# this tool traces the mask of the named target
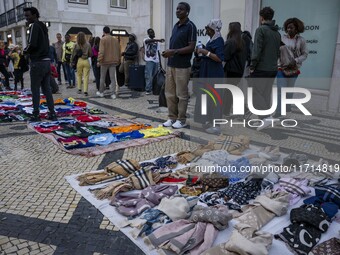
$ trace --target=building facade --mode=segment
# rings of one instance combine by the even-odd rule
[[[104,26],[109,26],[114,34],[123,39],[121,43],[123,48],[127,40],[126,36],[130,33],[136,33],[139,44],[144,39],[146,27],[150,27],[150,0],[145,0],[141,1],[135,0],[4,0],[0,2],[0,39],[16,44],[20,44],[26,46],[27,31],[26,24],[23,14],[23,8],[29,6],[35,6],[40,12],[40,20],[46,23],[49,28],[49,35],[51,43],[56,41],[56,34],[60,32],[63,36],[67,33],[71,34],[72,40],[75,40],[75,36],[79,31],[83,31],[88,37],[93,36],[97,36],[101,37],[103,33],[102,31]]]
[[[184,0],[191,5],[190,19],[195,23],[198,29],[198,39],[205,43],[208,38],[205,34],[205,25],[213,18],[221,18],[224,24],[222,35],[226,37],[229,22],[237,21],[241,23],[243,30],[249,30],[253,36],[259,24],[259,10],[265,6],[271,6],[275,11],[275,20],[281,28],[280,32],[283,34],[282,25],[287,18],[295,17],[299,18],[305,22],[306,30],[302,35],[307,41],[309,52],[307,60],[303,63],[302,72],[297,82],[296,86],[308,88],[312,93],[312,98],[307,107],[313,111],[323,111],[331,113],[340,113],[340,25],[340,0],[329,0],[325,1],[313,0],[223,0]],[[120,40],[122,49],[127,41],[127,34],[132,32],[137,35],[137,41],[141,47],[146,31],[150,27],[154,28],[157,38],[166,38],[165,43],[161,44],[161,50],[167,49],[173,26],[177,21],[175,14],[176,7],[181,0],[30,0],[2,0],[0,4],[0,39],[25,46],[27,34],[23,14],[23,8],[31,5],[37,7],[41,13],[41,18],[49,27],[50,38],[51,42],[55,41],[55,35],[59,32],[64,34],[68,32],[75,36],[78,31],[84,31],[90,36],[101,36],[103,26],[107,25]]]
[[[326,112],[332,114],[340,114],[340,42],[340,0],[329,0],[325,1],[313,0],[215,0],[208,1],[204,0],[186,0],[191,6],[191,11],[189,17],[196,25],[198,29],[198,39],[204,43],[209,39],[205,35],[204,26],[213,18],[220,18],[223,23],[222,34],[225,38],[227,33],[229,23],[235,21],[240,22],[243,30],[249,30],[253,36],[256,29],[259,25],[259,12],[262,7],[269,6],[275,10],[275,19],[280,28],[280,33],[285,34],[282,28],[285,20],[289,18],[296,17],[305,22],[305,31],[302,35],[306,40],[309,53],[308,58],[303,64],[299,78],[295,86],[306,88],[310,90],[312,94],[311,101],[305,106],[312,112]],[[167,48],[173,25],[178,21],[175,15],[176,7],[181,0],[155,0],[152,12],[152,24],[157,34],[161,37],[166,38],[166,43],[162,47]]]

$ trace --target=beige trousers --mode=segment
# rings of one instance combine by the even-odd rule
[[[88,86],[90,70],[90,64],[88,59],[79,58],[78,60],[77,67],[77,84],[78,90],[82,90],[82,80],[83,82],[83,87],[84,85],[83,92],[88,92]]]
[[[182,122],[186,122],[186,115],[188,104],[189,97],[188,84],[190,77],[190,72],[191,68],[179,68],[167,67],[166,75],[165,90],[165,94],[167,102],[168,110],[169,114],[168,115],[170,120],[179,120]]]

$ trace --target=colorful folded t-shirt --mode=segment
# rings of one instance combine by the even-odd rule
[[[91,143],[99,145],[104,145],[102,146],[108,145],[114,142],[116,142],[119,140],[111,133],[105,133],[103,134],[93,135],[88,137],[88,141]]]
[[[62,144],[65,149],[70,150],[70,149],[83,148],[92,147],[96,145],[94,144],[89,142],[88,139],[89,138],[70,137],[68,138],[58,138],[57,141]]]
[[[83,116],[78,116],[77,119],[77,121],[84,122],[92,122],[101,120],[101,118],[97,116],[85,115],[81,115]]]
[[[142,134],[138,131],[134,131],[130,132],[127,132],[114,135],[118,141],[122,141],[136,139],[143,138],[144,135]]]
[[[42,133],[51,133],[51,132],[63,129],[63,127],[56,125],[52,125],[54,126],[47,127],[35,126],[34,128],[37,132]]]
[[[152,128],[152,126],[143,124],[134,124],[127,126],[123,126],[109,127],[109,128],[113,134],[116,134],[130,132],[143,129],[147,129]]]
[[[164,136],[168,135],[172,133],[169,129],[164,128],[163,126],[160,126],[156,128],[152,128],[138,131],[143,134],[144,134],[144,138],[151,138]]]

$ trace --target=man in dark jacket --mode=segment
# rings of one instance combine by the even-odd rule
[[[30,121],[40,121],[39,113],[40,99],[40,86],[43,93],[46,97],[47,104],[49,111],[48,120],[57,120],[56,114],[54,108],[54,101],[52,95],[50,84],[50,69],[49,46],[48,30],[44,23],[38,20],[40,16],[38,10],[34,7],[30,7],[28,8],[24,8],[24,14],[28,23],[30,26],[30,35],[28,39],[28,44],[24,51],[25,54],[29,54],[30,60],[30,68],[31,86],[33,106],[33,115],[30,119]]]
[[[281,37],[278,31],[278,27],[273,19],[274,14],[274,10],[269,7],[264,7],[260,12],[260,18],[261,24],[259,28],[258,27],[255,34],[254,45],[251,59],[250,70],[250,75],[251,79],[249,84],[253,89],[254,107],[258,110],[268,110],[271,106],[271,99],[273,83],[276,76],[278,67],[277,62],[280,55],[280,50]],[[260,130],[272,124],[272,120],[268,119],[269,116],[262,116],[264,124],[256,130]]]
[[[124,70],[125,80],[125,84],[127,87],[129,80],[129,66],[133,64],[134,64],[137,59],[138,55],[138,44],[134,41],[136,41],[136,35],[132,33],[130,34],[129,35],[129,41],[124,52],[123,51],[122,56],[124,56]]]

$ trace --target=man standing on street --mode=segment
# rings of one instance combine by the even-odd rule
[[[58,85],[61,85],[61,68],[62,66],[63,70],[65,82],[67,82],[67,79],[65,67],[63,63],[62,62],[63,50],[63,46],[64,42],[62,40],[62,35],[59,33],[57,33],[56,38],[57,38],[57,42],[54,43],[53,46],[55,48],[57,57],[57,63],[58,81]]]
[[[99,97],[104,97],[103,93],[105,89],[105,79],[107,71],[109,70],[110,77],[112,86],[114,92],[111,96],[112,100],[116,98],[118,93],[118,86],[116,76],[116,66],[119,65],[120,61],[121,52],[119,42],[116,38],[110,35],[110,28],[106,26],[103,29],[103,36],[100,41],[99,48],[98,61],[97,66],[100,66],[100,89],[96,93]]]
[[[166,40],[162,39],[155,39],[155,33],[153,29],[149,28],[147,31],[149,37],[145,39],[144,40],[144,59],[146,63],[145,68],[146,93],[146,95],[150,95],[152,92],[152,83],[154,75],[156,74],[159,61],[158,53],[159,49],[159,42],[163,43]]]
[[[281,35],[278,31],[278,27],[273,20],[274,10],[269,7],[265,7],[259,12],[261,25],[256,31],[254,41],[254,45],[251,59],[250,70],[250,80],[249,84],[253,89],[253,104],[256,110],[270,110],[273,84],[277,74],[278,64],[278,59],[280,56]],[[263,125],[257,129],[258,131],[271,125],[272,121],[268,117],[270,116],[261,116],[263,119]]]
[[[70,40],[70,36],[71,35],[67,34],[65,36],[65,42],[63,45],[63,50],[62,61],[65,67],[69,85],[67,88],[75,88],[75,72],[72,66],[71,60],[74,47],[75,47],[75,43]]]
[[[128,86],[129,82],[129,66],[134,64],[138,58],[138,45],[136,42],[136,35],[132,33],[130,33],[129,36],[129,40],[126,46],[125,51],[121,54],[124,58],[124,61],[122,65],[123,68],[119,71],[124,73],[125,79],[124,85],[127,86]]]
[[[174,26],[170,40],[170,47],[162,53],[163,57],[168,58],[168,65],[166,75],[165,94],[168,106],[169,118],[162,126],[171,127],[178,129],[186,126],[186,115],[189,97],[188,84],[190,76],[192,54],[195,48],[197,37],[197,29],[194,23],[189,20],[188,16],[190,12],[190,5],[185,2],[180,2],[177,7],[176,11],[176,15],[179,20]]]
[[[40,87],[42,91],[46,98],[47,104],[49,110],[49,114],[48,119],[53,121],[58,120],[54,108],[54,101],[52,95],[50,84],[50,72],[49,45],[48,30],[44,23],[38,20],[40,16],[38,10],[34,7],[30,7],[28,8],[24,8],[24,13],[26,20],[30,26],[30,32],[28,40],[28,44],[24,51],[25,54],[29,54],[30,60],[30,68],[31,86],[33,106],[33,115],[30,119],[30,121],[40,121],[39,113],[40,101]]]

